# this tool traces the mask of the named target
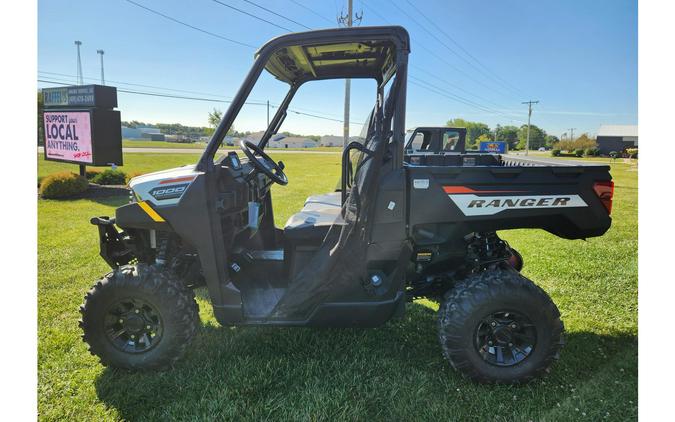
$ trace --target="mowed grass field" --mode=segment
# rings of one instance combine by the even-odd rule
[[[616,187],[612,227],[604,237],[570,242],[538,230],[519,230],[500,233],[525,256],[524,273],[545,289],[558,305],[567,329],[567,342],[560,359],[547,377],[523,386],[476,385],[463,379],[443,360],[437,338],[435,305],[424,301],[411,304],[405,317],[375,329],[234,328],[218,326],[204,291],[198,292],[202,327],[185,359],[175,369],[165,372],[131,373],[101,367],[80,339],[78,306],[90,285],[109,269],[98,256],[98,235],[88,221],[93,215],[111,215],[126,199],[59,201],[39,200],[38,297],[38,411],[43,420],[326,420],[524,420],[633,420],[637,418],[637,167],[619,163],[611,165]],[[273,187],[276,221],[279,226],[300,207],[308,194],[334,190],[339,174],[339,155],[278,155],[286,164],[290,185]],[[194,162],[198,156],[179,154],[126,154],[124,170],[128,172],[157,170]],[[39,175],[76,167],[46,162],[39,159]]]
[[[179,149],[198,149],[203,150],[206,146],[206,142],[184,143],[161,141],[138,140],[124,139],[123,142],[123,148],[156,148]],[[314,151],[321,151],[342,152],[342,147],[328,147],[318,146],[320,147],[308,148],[288,148],[285,150],[296,151],[301,151],[305,150]],[[238,145],[233,146],[221,145],[221,149],[238,149]]]

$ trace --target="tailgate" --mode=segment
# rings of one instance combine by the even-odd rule
[[[541,166],[476,167],[443,167],[407,166],[409,199],[408,224],[412,236],[418,240],[420,235],[439,237],[465,235],[472,232],[484,232],[520,228],[540,228],[566,239],[578,239],[603,235],[611,225],[611,197],[613,190],[608,166]]]

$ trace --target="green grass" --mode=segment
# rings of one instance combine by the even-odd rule
[[[111,215],[126,199],[61,201],[39,201],[38,353],[38,407],[41,420],[345,420],[633,420],[637,418],[637,170],[631,166],[617,163],[611,166],[616,185],[613,226],[605,236],[584,241],[567,241],[538,230],[518,230],[500,233],[525,256],[524,273],[545,289],[559,306],[569,335],[560,360],[547,377],[524,386],[484,386],[465,381],[443,360],[437,340],[434,305],[424,301],[410,305],[405,318],[376,329],[236,328],[218,326],[203,290],[198,295],[203,326],[185,360],[172,371],[157,373],[127,373],[101,367],[80,340],[78,307],[86,290],[99,276],[109,270],[98,256],[98,235],[87,219],[94,215]],[[306,195],[333,189],[339,173],[338,155],[284,155],[290,181],[288,187],[273,187],[277,225],[300,208]],[[126,154],[125,170],[149,171],[193,162],[197,156],[164,154]],[[58,164],[39,160],[39,174],[50,173]]]
[[[157,148],[180,149],[198,149],[203,150],[206,146],[206,142],[185,143],[181,143],[162,141],[136,140],[124,139],[122,144],[124,148]],[[298,151],[302,151],[306,150],[313,151],[321,151],[342,152],[342,147],[316,147],[311,149],[303,148],[289,148],[285,150]],[[238,145],[233,146],[221,145],[221,148],[226,149],[234,149],[238,150]]]

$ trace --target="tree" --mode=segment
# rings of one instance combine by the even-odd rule
[[[542,129],[534,125],[530,125],[530,136],[529,147],[531,150],[535,150],[545,145],[546,137],[546,132]],[[520,127],[518,134],[519,142],[518,147],[525,150],[527,141],[527,135],[528,125],[525,124]]]
[[[211,127],[215,129],[218,125],[222,119],[223,114],[221,110],[215,108],[214,107],[213,112],[209,112],[208,117],[208,122]]]
[[[484,142],[492,141],[493,140],[491,135],[489,134],[481,134],[476,140],[477,143]]]
[[[559,141],[558,137],[557,137],[553,135],[546,135],[545,140],[545,146],[550,148]]]
[[[577,138],[574,142],[575,146],[575,149],[593,149],[597,148],[597,144],[596,140],[588,136],[588,134],[584,133],[582,135]]]
[[[515,126],[503,126],[498,128],[498,141],[502,141],[507,142],[510,150],[517,149],[519,139],[518,138],[518,128]]]
[[[473,148],[476,146],[476,142],[479,137],[484,134],[489,134],[490,132],[488,125],[480,122],[475,122],[467,121],[463,119],[459,118],[455,118],[446,122],[446,127],[463,127],[467,129],[467,137],[466,144],[467,148]]]

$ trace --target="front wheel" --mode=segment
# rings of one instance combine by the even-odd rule
[[[127,369],[160,369],[171,366],[184,354],[199,325],[198,305],[195,301],[193,292],[168,274],[152,267],[144,265],[133,266],[128,265],[111,272],[95,284],[86,295],[84,303],[80,308],[81,315],[80,326],[83,331],[83,339],[89,346],[89,351],[98,357],[103,365]]]
[[[564,327],[558,309],[547,294],[540,288],[512,268],[507,267],[485,271],[468,277],[447,293],[439,309],[439,336],[443,353],[453,367],[467,377],[479,382],[516,383],[529,381],[543,374],[558,357],[563,344]]]

